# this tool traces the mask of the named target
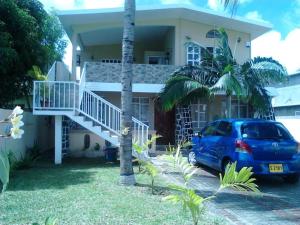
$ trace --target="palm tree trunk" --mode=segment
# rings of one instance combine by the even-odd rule
[[[232,116],[232,107],[231,103],[232,97],[231,95],[227,95],[226,101],[227,113],[227,118],[231,118]]]
[[[132,78],[133,72],[132,68],[133,60],[134,30],[135,12],[135,0],[125,0],[125,4],[123,40],[122,47],[122,70],[121,81],[122,85],[121,100],[121,127],[122,133],[120,147],[120,185],[135,185],[135,180],[134,173],[132,163]]]

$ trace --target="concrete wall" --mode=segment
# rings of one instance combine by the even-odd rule
[[[33,113],[28,112],[24,112],[23,117],[24,126],[22,128],[25,132],[21,139],[14,139],[10,138],[6,139],[0,139],[0,149],[10,150],[14,152],[17,158],[24,153],[27,147],[33,147],[36,142],[42,150],[46,150],[50,149],[54,147],[54,142],[53,127],[48,117],[42,116],[35,116],[31,114]],[[11,110],[0,109],[0,119],[5,118],[11,114]],[[7,124],[0,124],[0,132],[3,134],[7,128]]]

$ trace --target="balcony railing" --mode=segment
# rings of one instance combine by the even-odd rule
[[[169,77],[178,67],[173,65],[162,65],[140,64],[133,64],[133,83],[161,84],[164,84]],[[121,83],[121,63],[113,63],[91,62],[86,62],[86,82],[93,82],[116,83]]]

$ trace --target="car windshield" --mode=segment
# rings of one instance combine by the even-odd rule
[[[243,125],[242,124],[241,130],[242,136],[243,138],[256,139],[292,139],[292,138],[286,129],[281,124],[277,123],[248,123]]]

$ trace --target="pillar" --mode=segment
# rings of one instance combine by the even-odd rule
[[[76,61],[77,54],[78,38],[78,34],[74,32],[72,36],[72,41],[71,39],[72,45],[72,75],[73,79],[71,80],[76,80],[76,68],[77,66]]]
[[[62,116],[55,116],[55,164],[58,165],[62,163]]]

